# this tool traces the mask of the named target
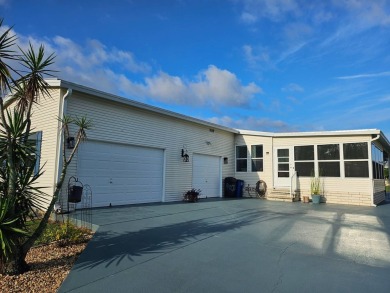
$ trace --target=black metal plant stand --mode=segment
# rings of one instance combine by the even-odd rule
[[[79,179],[73,176],[69,178],[68,183],[67,196],[68,194],[67,205],[67,211],[69,214],[70,210],[70,204],[71,202],[74,206],[74,210],[76,210],[77,203],[81,202],[83,191],[83,183],[77,180]]]

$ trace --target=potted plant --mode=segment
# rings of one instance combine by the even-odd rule
[[[319,175],[319,177],[315,177],[313,173],[312,175],[311,180],[311,190],[312,202],[315,204],[319,204],[321,200],[321,180]]]
[[[195,202],[197,202],[199,198],[197,197],[201,194],[201,190],[200,189],[196,189],[192,188],[184,193],[183,198],[184,201]]]

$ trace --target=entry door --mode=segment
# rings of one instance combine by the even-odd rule
[[[290,183],[290,178],[293,173],[294,169],[293,156],[293,147],[282,147],[280,148],[275,148],[274,151],[275,156],[274,161],[274,176],[275,180],[274,183],[275,187],[290,187],[291,181]]]

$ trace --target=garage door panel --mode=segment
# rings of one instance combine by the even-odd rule
[[[93,206],[106,206],[110,204],[115,205],[136,203],[159,202],[162,200],[163,189],[163,150],[140,147],[90,141],[81,145],[78,158],[78,178],[85,184],[91,185],[93,192]]]
[[[193,159],[193,188],[201,189],[201,195],[204,197],[219,197],[220,195],[221,178],[220,165],[220,157],[214,156],[204,155],[198,154],[194,154]]]

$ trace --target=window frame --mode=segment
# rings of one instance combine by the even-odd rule
[[[377,146],[373,143],[371,145],[371,151],[372,171],[372,178],[375,179],[385,179],[384,176],[384,155],[383,150],[382,150]]]
[[[337,178],[341,178],[341,159],[340,148],[340,144],[336,143],[330,143],[326,144],[317,144],[316,146],[317,152],[316,165],[318,170],[318,174],[322,177]],[[326,159],[328,158],[321,158],[320,160],[320,148],[324,146],[333,146],[331,145],[336,145],[338,150],[338,159],[336,158]],[[323,173],[323,169],[319,167],[321,163],[338,163],[338,176],[333,176],[326,174]]]
[[[235,151],[236,157],[236,162],[235,171],[238,172],[248,172],[248,146],[246,145],[236,145]],[[245,147],[246,152],[246,156],[244,157],[239,157],[238,154],[238,148],[243,148]],[[244,162],[245,160],[246,166],[245,171],[243,170],[238,170],[238,162],[240,161]]]
[[[293,146],[293,151],[294,167],[298,177],[311,177],[313,172],[315,172],[316,168],[316,145],[312,144],[314,145],[297,145]],[[312,146],[313,148],[313,159],[301,159],[297,160],[296,157],[297,157],[296,148],[303,147],[310,147]],[[299,174],[299,171],[297,167],[297,163],[313,163],[313,168],[312,172],[310,172],[311,174],[306,175],[308,174],[303,175]]]
[[[343,178],[349,178],[347,179],[356,178],[371,178],[374,176],[370,176],[370,164],[369,166],[370,158],[370,150],[368,142],[345,142],[343,143],[342,144],[343,164]],[[366,144],[367,146],[367,158],[346,158],[345,153],[346,155],[345,149],[346,151],[345,146],[349,144]],[[349,162],[353,163],[354,162],[367,162],[367,176],[347,176],[347,172],[346,163],[350,163]]]
[[[264,170],[264,148],[263,144],[257,144],[255,145],[251,145],[251,157],[250,155],[251,163],[251,172],[263,172]],[[261,157],[256,156],[255,158],[253,155],[254,151],[253,150],[254,147],[260,147],[261,145]],[[261,162],[261,170],[254,170],[255,163],[254,165],[254,161]]]

